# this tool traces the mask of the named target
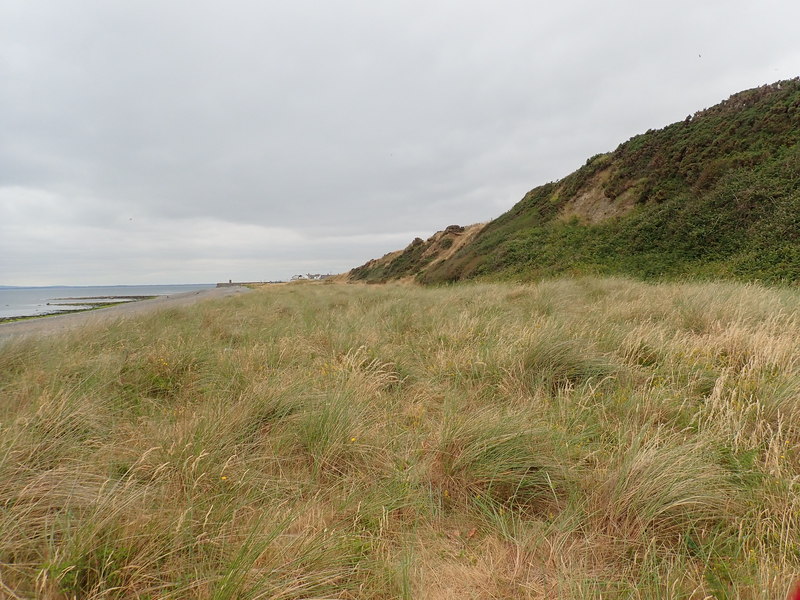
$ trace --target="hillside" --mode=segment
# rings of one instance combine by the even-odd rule
[[[441,263],[450,259],[458,252],[472,243],[483,228],[484,224],[475,224],[466,227],[452,225],[425,240],[416,237],[405,249],[389,253],[378,259],[371,260],[360,267],[353,269],[349,274],[350,279],[370,281],[368,282],[395,280],[418,277],[436,267]]]
[[[457,228],[450,227],[425,241],[418,239],[404,249],[351,270],[350,279],[376,282],[412,277],[426,284],[472,278],[528,279],[561,274],[623,274],[646,278],[715,277],[772,282],[800,280],[800,77],[741,92],[667,127],[635,136],[610,153],[591,156],[581,168],[563,179],[532,189],[509,211],[484,226],[473,226],[454,251]]]

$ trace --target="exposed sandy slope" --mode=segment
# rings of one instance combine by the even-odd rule
[[[575,196],[568,200],[560,212],[560,218],[565,221],[575,217],[580,221],[587,224],[597,224],[609,219],[622,216],[630,212],[635,207],[638,189],[634,185],[612,200],[605,195],[604,184],[610,177],[612,173],[612,168],[606,168],[590,179]],[[561,192],[562,186],[554,193],[558,196]]]
[[[448,230],[438,232],[427,241],[434,242],[428,250],[423,256],[434,256],[428,268],[438,263],[450,258],[462,247],[470,243],[484,227],[487,223],[477,223],[465,226],[461,232],[451,232],[448,236]],[[448,237],[453,240],[451,245],[445,249],[441,241]]]
[[[240,294],[250,290],[244,287],[224,287],[182,293],[145,300],[94,310],[5,323],[0,323],[0,343],[12,337],[27,335],[47,335],[78,327],[126,318],[159,310],[190,305],[198,301],[225,297]]]
[[[395,274],[390,278],[395,282],[416,282],[416,276],[427,271],[441,262],[452,257],[459,249],[473,241],[487,223],[477,223],[463,227],[452,225],[443,230],[436,233],[423,242],[419,237],[404,249],[391,252],[378,259],[372,259],[363,265],[344,274],[337,275],[335,281],[356,283],[360,281],[367,282],[374,279],[368,274],[365,278],[364,269],[374,272],[389,269],[392,262],[403,257],[407,253],[413,255],[421,246],[425,249],[406,265],[404,274]]]

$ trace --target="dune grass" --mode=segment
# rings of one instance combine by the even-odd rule
[[[6,343],[0,350],[0,595],[12,598],[378,599],[401,598],[602,598],[771,599],[784,598],[800,568],[800,292],[727,283],[645,284],[627,280],[585,278],[524,285],[468,285],[445,288],[303,284],[270,287],[237,297],[44,339]]]

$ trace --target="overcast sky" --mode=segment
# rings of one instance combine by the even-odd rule
[[[0,5],[0,285],[175,283],[281,279],[304,272],[341,272],[449,225],[487,221],[508,209],[531,188],[571,173],[591,155],[609,150],[636,134],[677,121],[738,91],[800,74],[800,3],[793,0],[648,1],[599,1],[277,0],[1,0]]]

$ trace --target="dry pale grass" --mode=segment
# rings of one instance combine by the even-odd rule
[[[313,284],[267,287],[247,295],[48,339],[20,341],[0,347],[0,597],[63,600],[73,598],[299,599],[304,598],[605,598],[784,598],[800,568],[800,292],[724,283],[650,285],[621,279],[585,279],[522,285],[469,285],[447,288]]]

